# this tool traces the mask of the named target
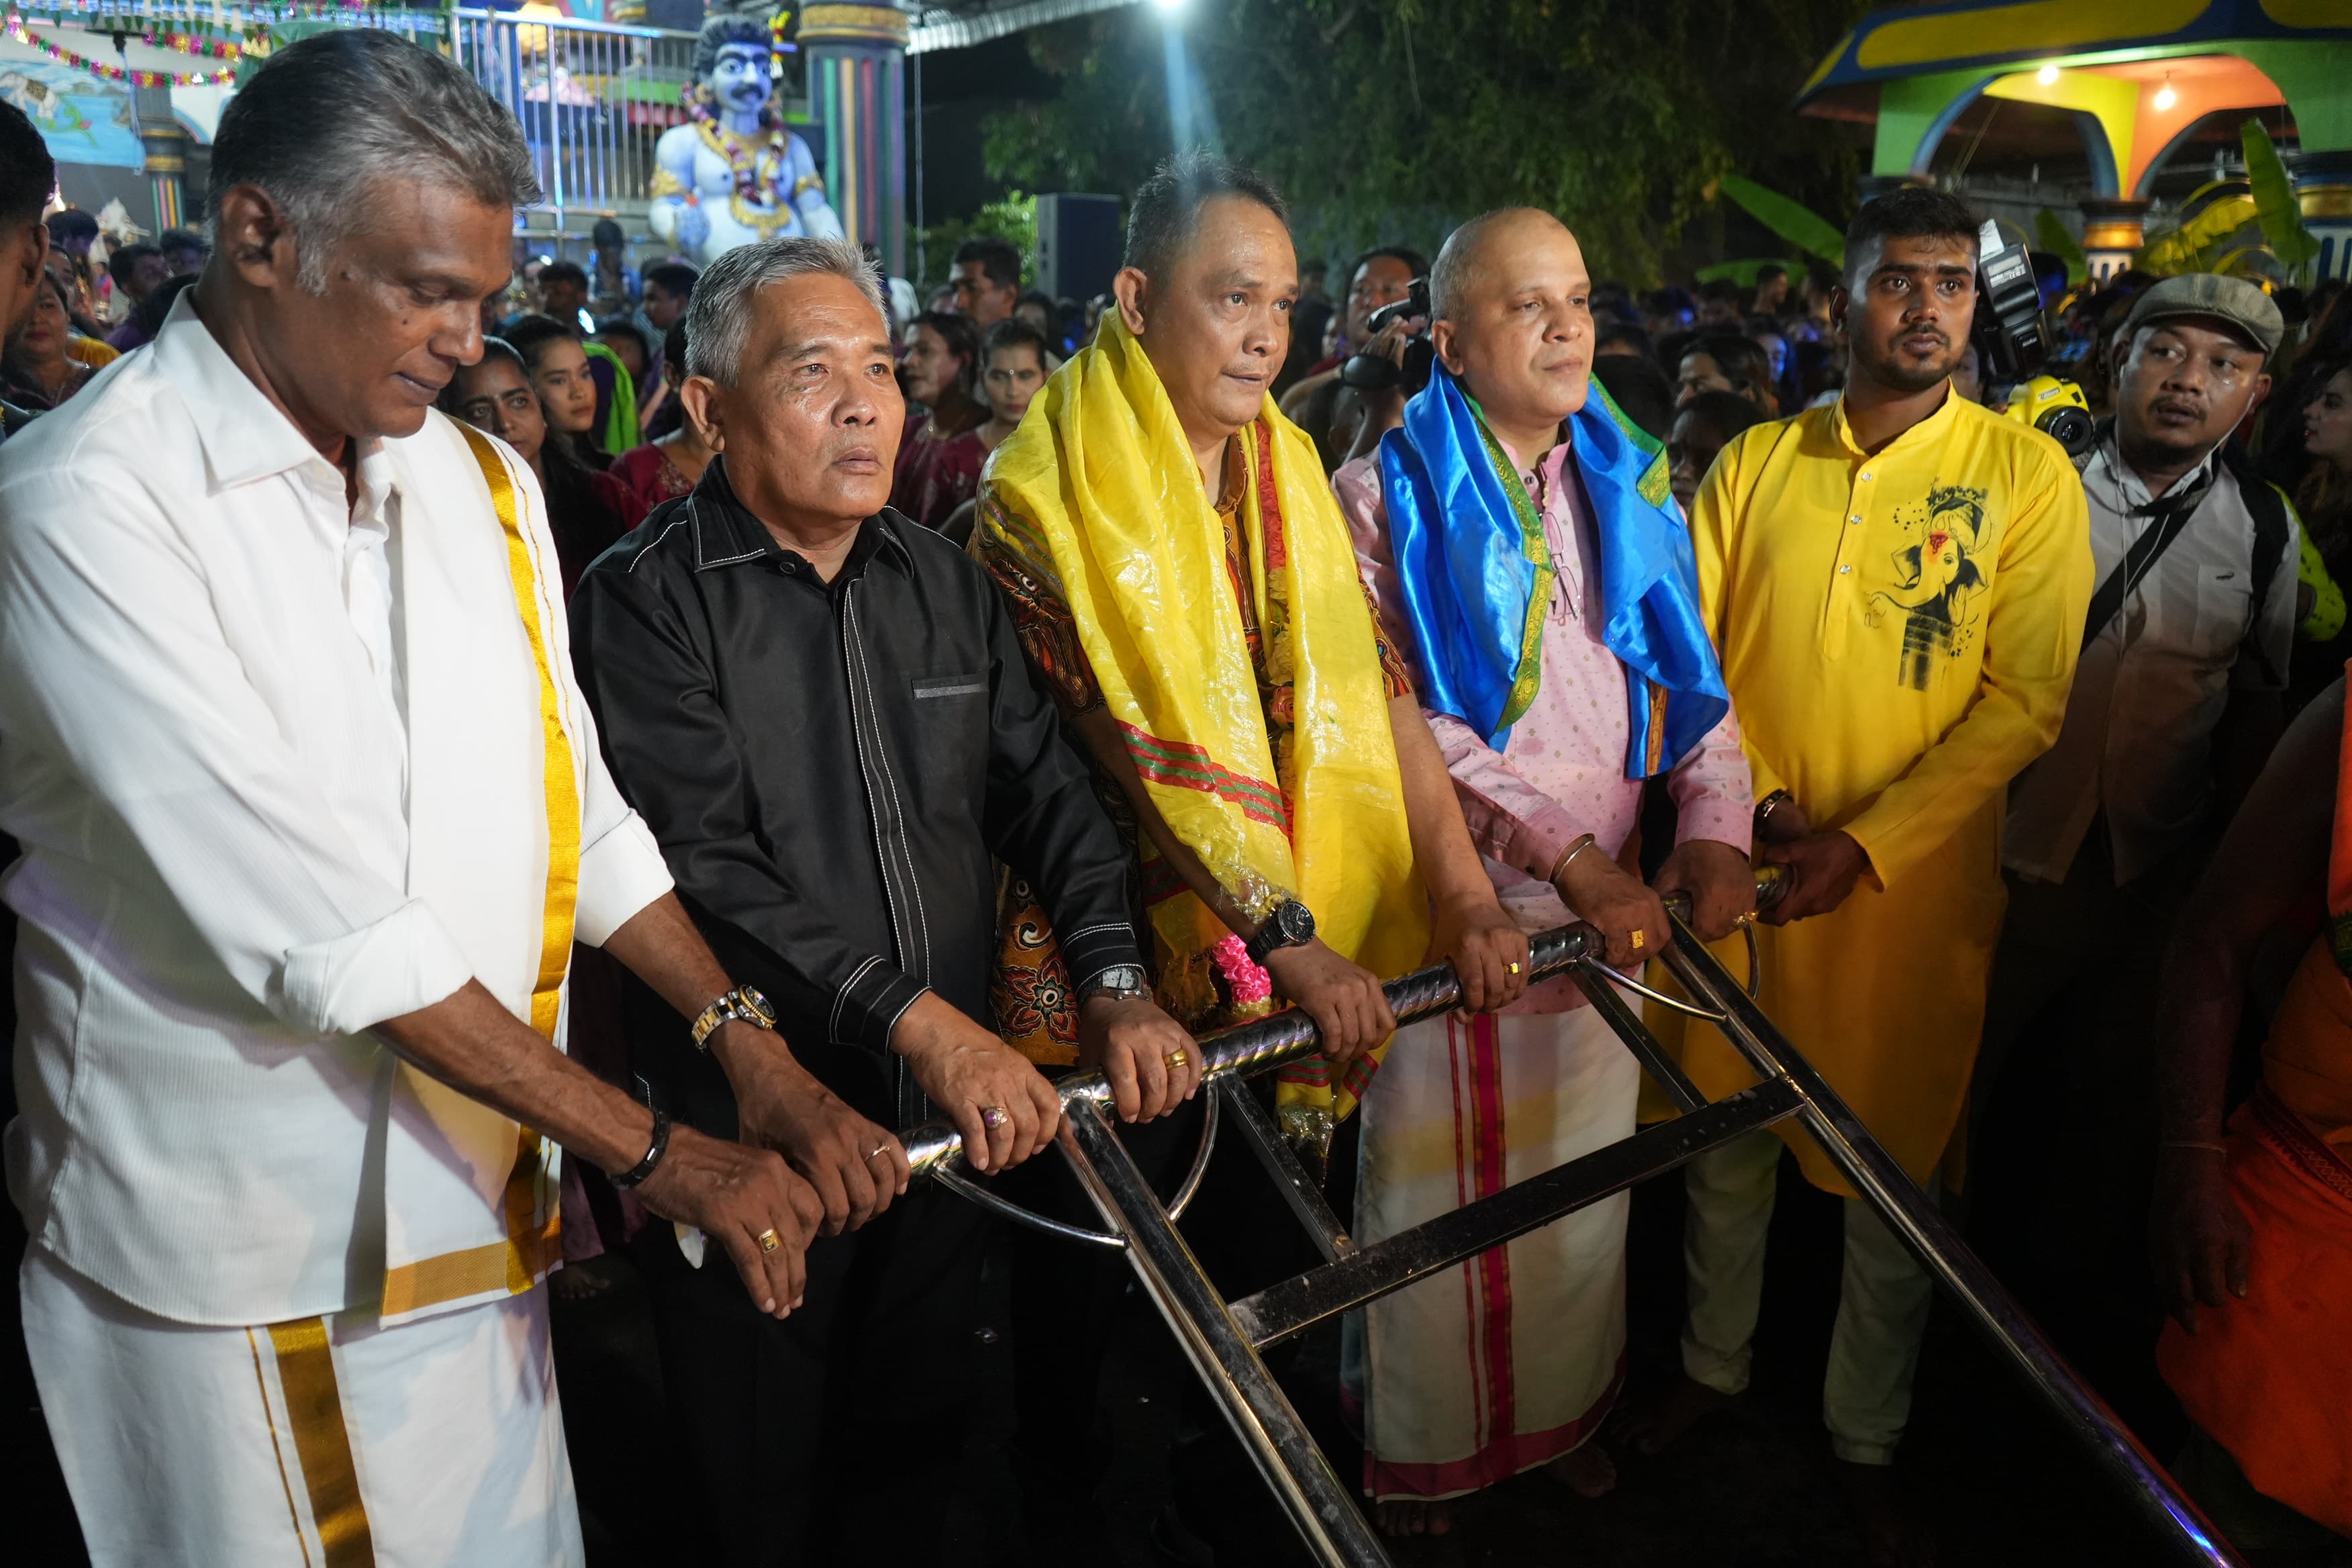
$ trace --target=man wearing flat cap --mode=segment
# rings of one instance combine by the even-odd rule
[[[2105,1331],[2144,1314],[2143,1213],[2150,1183],[2215,1157],[2203,1149],[2155,1146],[2150,1032],[2164,941],[2217,834],[2258,772],[2278,732],[2295,612],[2298,523],[2284,495],[2258,477],[2232,436],[2270,390],[2265,363],[2283,334],[2282,316],[2265,291],[2245,279],[2200,273],[2165,279],[2139,296],[2114,347],[2115,413],[2078,464],[2086,493],[2095,586],[2061,737],[2011,787],[2002,845],[2011,902],[1995,964],[1973,1100],[1980,1116],[2012,1050],[2042,1114],[2078,1134],[2050,1141],[2051,1170],[2033,1185],[2074,1213],[2038,1213],[2032,1229],[2048,1238],[2051,1298],[2044,1318],[2095,1384],[2125,1400],[2153,1384],[2145,1335]]]

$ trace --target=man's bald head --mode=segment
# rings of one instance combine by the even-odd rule
[[[1481,406],[1489,424],[1523,462],[1530,462],[1553,444],[1560,423],[1581,409],[1588,395],[1593,341],[1589,278],[1580,247],[1570,230],[1552,215],[1528,207],[1490,212],[1460,226],[1446,241],[1432,271],[1432,343],[1440,361]]]
[[[1558,218],[1538,208],[1516,207],[1491,211],[1461,224],[1447,238],[1430,274],[1433,319],[1451,319],[1466,305],[1468,295],[1489,280],[1491,258],[1528,241],[1562,240],[1575,247],[1574,237]]]

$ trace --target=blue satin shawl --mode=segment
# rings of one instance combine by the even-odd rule
[[[1403,426],[1382,437],[1380,458],[1390,537],[1412,634],[1421,652],[1423,705],[1460,717],[1498,751],[1536,692],[1552,575],[1549,553],[1524,486],[1454,379],[1439,364],[1429,385],[1407,403]],[[1626,775],[1640,778],[1670,771],[1729,710],[1727,690],[1701,613],[1693,550],[1684,521],[1671,496],[1663,447],[1620,412],[1596,381],[1584,408],[1567,422],[1565,434],[1592,510],[1604,614],[1602,640],[1626,669],[1631,730]]]

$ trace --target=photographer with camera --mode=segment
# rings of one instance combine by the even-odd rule
[[[1995,966],[1975,1099],[1981,1116],[2010,1050],[2024,1046],[2039,1097],[2085,1132],[2053,1149],[2048,1191],[2075,1212],[2036,1215],[2037,1232],[2067,1237],[2046,1259],[2053,1328],[2104,1388],[2153,1390],[2145,1342],[2113,1331],[2147,1314],[2139,1215],[2153,1171],[2159,1184],[2221,1179],[2220,1161],[2204,1149],[2155,1148],[2148,1051],[2164,942],[2218,831],[2260,769],[2278,734],[2295,622],[2297,522],[2284,495],[2261,479],[2231,437],[2270,390],[2264,364],[2284,332],[2277,306],[2252,281],[2201,273],[2168,279],[2138,296],[2112,352],[2115,411],[2077,461],[2086,499],[2097,588],[2081,632],[2081,658],[2058,742],[2012,787],[2003,841],[2010,908]]]

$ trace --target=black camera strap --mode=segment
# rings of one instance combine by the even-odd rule
[[[2194,482],[2164,497],[2130,509],[2129,516],[2153,519],[2152,525],[2144,530],[2095,592],[2087,612],[2082,647],[2086,649],[2122,608],[2126,599],[2182,531],[2212,487],[2218,466],[2209,463]]]

